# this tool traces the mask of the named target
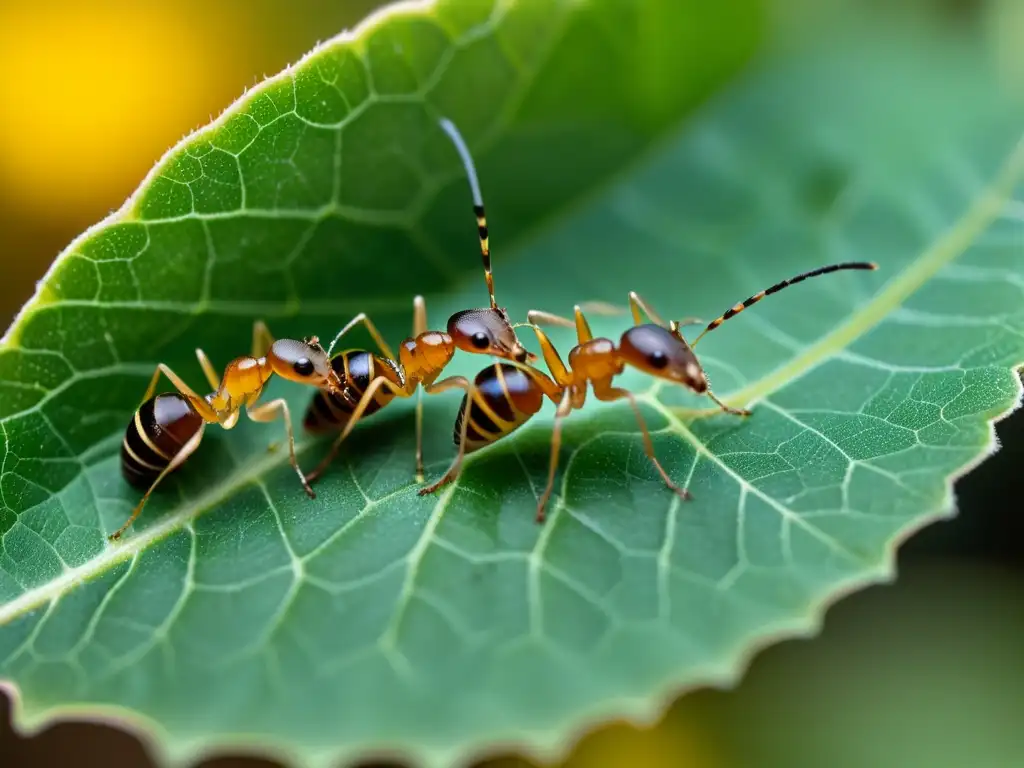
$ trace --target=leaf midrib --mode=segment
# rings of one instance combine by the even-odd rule
[[[1014,186],[1024,175],[1024,140],[1023,136],[1000,168],[995,178],[955,224],[925,249],[923,253],[871,300],[839,326],[788,363],[727,397],[731,402],[749,404],[775,391],[823,362],[876,325],[940,269],[965,251],[977,235],[997,217],[1010,197]],[[280,452],[248,464],[189,504],[169,513],[163,520],[134,535],[123,544],[107,547],[100,556],[64,573],[51,582],[28,591],[0,607],[0,626],[61,596],[79,583],[93,579],[138,554],[150,545],[177,531],[185,524],[284,462],[286,458]],[[691,433],[679,432],[701,453],[712,456],[710,449]],[[674,420],[686,409],[664,408],[664,412]],[[314,443],[307,442],[296,447],[300,454]],[[470,454],[465,462],[472,462],[476,457]],[[451,485],[451,493],[458,485],[458,479]]]

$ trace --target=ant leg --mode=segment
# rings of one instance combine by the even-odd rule
[[[334,347],[340,339],[358,324],[363,324],[384,356],[392,360],[398,359],[374,324],[365,313],[360,312],[347,323],[337,334],[332,341],[327,351],[329,358]]]
[[[384,387],[390,390],[392,394],[401,397],[409,397],[408,393],[385,377],[381,376],[375,378],[370,382],[353,411],[344,430],[333,443],[329,452],[313,471],[308,473],[307,477],[310,483],[315,482],[336,457],[341,445],[361,418],[379,388]]]
[[[592,339],[593,335],[587,321],[584,316],[584,311],[581,305],[575,305],[574,310],[574,320],[540,310],[530,310],[527,314],[527,324],[538,325],[552,325],[577,329],[577,343],[581,344]],[[594,314],[602,314],[600,311]]]
[[[674,322],[677,327],[685,327],[691,325],[699,325],[704,323],[705,321],[698,317],[693,316],[689,316]]]
[[[311,498],[315,498],[315,494],[309,484],[298,463],[295,451],[295,443],[290,412],[287,402],[282,398],[280,398],[253,408],[246,408],[247,415],[253,422],[268,422],[276,419],[279,413],[283,415],[288,440],[291,464],[299,478],[307,495]]]
[[[592,314],[606,316],[615,316],[623,314],[627,311],[623,306],[596,300],[594,301],[583,302],[578,305],[582,311]]]
[[[150,383],[142,400],[144,402],[152,397],[155,392],[157,383],[161,374],[165,375],[183,396],[187,398],[200,416],[207,422],[217,422],[218,418],[216,413],[210,406],[205,399],[201,397],[165,364],[159,363],[151,379]]]
[[[422,484],[425,480],[425,470],[423,456],[423,388],[418,386],[417,391],[417,398],[415,410],[416,444],[415,467],[415,478],[417,484]]]
[[[527,324],[534,332],[541,347],[544,359],[558,387],[565,387],[572,383],[573,377],[565,365],[546,333],[535,324]],[[536,379],[537,369],[520,364],[516,365]],[[515,361],[503,361],[509,364],[515,365]],[[561,393],[554,397],[556,402]],[[545,388],[545,392],[549,392],[551,388]],[[539,384],[544,387],[542,381],[538,380]]]
[[[422,484],[425,480],[425,471],[423,457],[423,387],[417,387],[417,399],[415,409],[416,441],[415,470],[415,476],[417,484]],[[425,299],[418,295],[414,299],[414,308],[412,337],[416,338],[427,330],[427,317]]]
[[[573,320],[541,310],[530,310],[527,314],[527,322],[532,324],[543,325],[552,325],[573,328],[574,324]]]
[[[627,390],[606,384],[602,386],[594,386],[594,393],[598,400],[605,401],[612,401],[624,398],[628,400],[634,412],[635,418],[642,434],[646,454],[657,470],[668,488],[678,495],[681,499],[686,500],[690,497],[689,490],[679,488],[671,479],[656,457],[653,444],[646,424],[634,395]]]
[[[149,497],[161,481],[169,474],[183,464],[198,447],[202,439],[205,428],[205,423],[200,426],[196,434],[192,436],[159,474],[134,509],[126,522],[116,531],[108,536],[109,541],[117,541],[139,516]]]
[[[424,296],[418,295],[414,297],[413,304],[414,311],[413,316],[413,326],[412,337],[414,338],[427,331],[427,314]]]
[[[466,408],[462,415],[460,439],[456,456],[446,473],[437,481],[431,485],[419,490],[418,495],[425,495],[433,492],[452,481],[458,476],[462,462],[465,457],[471,406],[475,400],[476,388],[469,380],[461,376],[453,376],[425,387],[427,394],[434,394],[457,388],[466,391]]]
[[[215,391],[219,388],[220,382],[215,369],[206,354],[201,348],[196,348],[195,353],[205,376],[212,390]]]
[[[745,417],[751,415],[751,411],[747,409],[740,409],[734,408],[726,404],[722,401],[708,388],[705,393],[711,400],[717,404],[722,411],[735,415]]]
[[[650,321],[657,325],[666,326],[665,322],[653,309],[650,304],[641,297],[634,291],[629,292],[629,303],[635,325],[640,325],[644,324],[641,316],[641,311],[646,314]]]
[[[574,307],[574,315],[578,344],[583,344],[593,339],[593,334],[581,308],[579,304]]]
[[[252,357],[258,358],[264,357],[274,342],[274,338],[264,321],[258,320],[253,324],[252,350]]]
[[[582,312],[602,316],[614,316],[623,314],[626,310],[620,306],[601,301],[580,302],[576,307]],[[557,325],[565,327],[574,327],[573,320],[541,310],[532,310],[527,314],[528,322],[540,325]]]
[[[564,419],[572,410],[571,391],[566,389],[556,410],[551,441],[551,451],[547,483],[544,491],[538,502],[536,514],[536,523],[543,523],[545,519],[545,508],[553,490],[554,481],[559,458],[561,439],[562,424]]]

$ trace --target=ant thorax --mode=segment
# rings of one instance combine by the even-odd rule
[[[436,331],[427,331],[414,338],[407,338],[402,344],[399,351],[399,364],[394,368],[405,370],[402,379],[403,383],[408,389],[409,383],[432,383],[451,360],[454,355],[455,347],[453,340],[447,333]]]
[[[611,339],[605,338],[594,338],[579,344],[571,350],[568,356],[568,361],[576,385],[585,387],[588,381],[599,381],[608,380],[623,372],[624,366],[618,356],[615,343]]]
[[[237,358],[229,363],[226,367],[217,391],[209,397],[209,405],[220,415],[227,415],[245,402],[261,392],[272,371],[265,358],[257,358],[246,356]]]

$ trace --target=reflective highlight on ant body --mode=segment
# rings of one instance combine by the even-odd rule
[[[207,424],[218,424],[225,429],[231,429],[237,424],[243,407],[250,420],[266,423],[282,416],[288,438],[290,462],[306,492],[312,499],[315,495],[297,462],[291,417],[287,402],[282,398],[260,404],[256,404],[270,378],[275,374],[289,380],[316,387],[325,392],[340,393],[343,388],[342,381],[329,364],[329,358],[315,337],[302,340],[286,339],[274,340],[264,322],[254,323],[252,354],[231,360],[220,379],[204,352],[197,348],[196,354],[212,392],[202,398],[164,363],[158,365],[139,407],[128,424],[121,450],[122,475],[132,486],[147,489],[127,521],[108,538],[115,541],[136,520],[153,491],[166,476],[182,465],[199,446]],[[176,388],[178,392],[153,394],[162,373]]]
[[[498,363],[481,371],[472,384],[463,377],[451,377],[435,384],[433,390],[460,388],[466,392],[457,417],[454,439],[458,452],[448,471],[436,482],[420,491],[421,495],[434,491],[457,478],[465,455],[497,441],[525,424],[541,408],[545,396],[556,404],[547,484],[538,502],[536,520],[544,521],[545,507],[552,493],[558,461],[563,420],[585,404],[588,386],[599,401],[628,400],[642,434],[645,452],[668,487],[683,499],[690,497],[687,489],[677,487],[656,457],[650,435],[634,394],[613,384],[613,379],[629,366],[655,377],[681,385],[698,394],[707,395],[722,411],[744,417],[751,412],[726,405],[712,392],[706,375],[693,349],[704,335],[765,297],[809,278],[842,270],[875,270],[878,265],[864,262],[848,262],[819,268],[780,282],[735,305],[710,323],[691,345],[679,332],[682,326],[701,322],[693,318],[665,323],[639,295],[631,291],[628,301],[635,325],[622,334],[617,344],[609,338],[594,337],[581,306],[576,306],[574,320],[535,310],[528,313],[528,325],[534,330],[551,376],[524,363]],[[576,328],[577,344],[569,353],[567,367],[545,332],[537,325],[543,323]]]

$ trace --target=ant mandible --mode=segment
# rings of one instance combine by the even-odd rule
[[[314,395],[304,419],[304,428],[313,433],[342,430],[321,462],[307,477],[313,483],[333,461],[342,444],[360,420],[375,413],[395,398],[407,398],[417,393],[415,470],[417,483],[425,481],[422,446],[423,415],[422,392],[435,393],[434,383],[459,349],[474,354],[483,354],[523,363],[535,357],[519,342],[506,310],[498,306],[495,298],[487,222],[480,186],[470,153],[460,133],[451,121],[441,118],[440,125],[453,143],[461,159],[470,185],[486,283],[490,301],[490,307],[458,311],[449,318],[446,332],[428,330],[425,300],[422,296],[414,297],[413,334],[402,342],[397,357],[366,313],[360,313],[341,329],[328,348],[329,358],[337,342],[357,325],[363,324],[383,356],[361,349],[346,350],[331,358],[331,368],[344,383],[343,392],[321,391]]]
[[[678,330],[684,325],[700,323],[695,317],[666,324],[636,292],[628,294],[634,325],[623,333],[617,346],[611,338],[594,338],[581,306],[576,306],[574,320],[538,310],[529,311],[527,324],[534,330],[551,376],[523,363],[497,363],[482,370],[472,384],[463,377],[451,377],[434,385],[434,391],[458,387],[466,392],[459,410],[453,437],[459,452],[442,479],[418,492],[423,496],[456,479],[465,455],[499,440],[524,424],[541,409],[545,396],[556,404],[547,484],[537,506],[536,520],[543,523],[546,504],[552,492],[559,455],[563,419],[585,403],[588,383],[598,401],[628,400],[641,431],[645,452],[668,487],[685,500],[690,493],[675,484],[656,457],[650,435],[635,397],[630,391],[613,385],[613,379],[629,366],[656,377],[682,385],[695,393],[707,395],[722,411],[739,416],[750,416],[750,410],[733,408],[715,396],[693,348],[709,332],[767,296],[812,277],[843,270],[876,270],[876,263],[850,262],[825,266],[784,280],[735,305],[710,323],[691,345]],[[568,353],[568,369],[539,323],[576,327],[577,345]],[[641,312],[651,321],[644,324]]]
[[[310,499],[316,497],[297,462],[291,417],[287,402],[282,398],[260,404],[256,404],[269,379],[275,374],[289,380],[317,387],[325,392],[342,393],[343,385],[316,337],[300,340],[274,339],[262,320],[254,323],[252,354],[231,360],[219,381],[211,362],[201,349],[196,349],[196,356],[213,392],[202,398],[165,364],[159,363],[140,406],[127,426],[121,450],[121,467],[124,478],[134,487],[148,488],[128,519],[109,539],[116,540],[136,520],[153,491],[166,476],[182,465],[199,446],[207,424],[218,424],[225,429],[233,429],[243,408],[250,419],[257,422],[268,422],[283,416],[288,439],[290,462]],[[165,375],[179,391],[153,395],[161,374]]]

